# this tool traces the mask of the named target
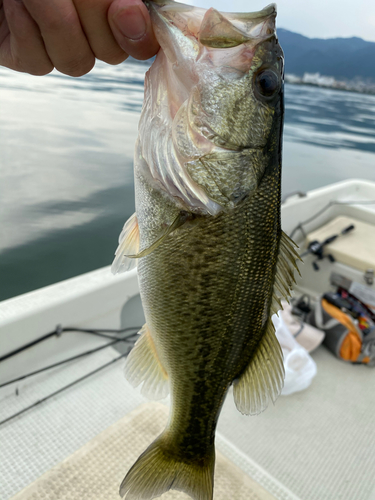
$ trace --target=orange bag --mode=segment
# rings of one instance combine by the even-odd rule
[[[326,335],[323,344],[339,358],[345,361],[359,363],[364,363],[370,366],[375,366],[375,335],[367,336],[364,342],[363,334],[352,317],[334,305],[328,302],[326,299],[322,298],[320,302],[316,305],[315,310],[309,317],[309,323],[324,331]]]

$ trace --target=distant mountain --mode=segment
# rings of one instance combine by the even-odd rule
[[[358,37],[346,38],[335,38],[329,39],[309,38],[299,34],[280,28],[277,31],[280,44],[284,51],[285,57],[285,69],[286,73],[302,76],[305,72],[312,73],[318,72],[322,75],[332,76],[336,78],[352,79],[356,77],[375,79],[375,43],[366,41]]]

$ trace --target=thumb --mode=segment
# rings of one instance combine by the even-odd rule
[[[159,46],[153,31],[151,21],[148,10],[141,0],[114,0],[111,4],[108,10],[108,21],[114,36],[118,44],[126,53],[135,58],[141,60],[147,59],[153,56],[157,53]]]

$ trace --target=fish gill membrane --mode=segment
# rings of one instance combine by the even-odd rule
[[[135,170],[136,213],[125,223],[111,271],[124,272],[137,265],[140,290],[146,322],[125,366],[126,378],[147,397],[156,399],[171,395],[170,416],[165,430],[143,453],[128,472],[120,487],[120,495],[128,500],[150,500],[172,489],[183,491],[195,500],[213,500],[215,452],[214,445],[216,424],[229,387],[233,385],[234,400],[239,412],[248,415],[260,414],[281,393],[284,377],[282,352],[270,317],[281,308],[280,300],[289,297],[299,257],[294,244],[282,231],[280,222],[283,113],[283,53],[277,39],[275,27],[276,8],[273,4],[256,13],[221,13],[213,8],[206,10],[166,0],[145,1],[150,12],[155,33],[161,48],[145,79],[145,95],[135,152]]]

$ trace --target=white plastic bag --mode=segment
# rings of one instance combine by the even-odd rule
[[[284,356],[285,379],[284,386],[281,395],[288,395],[305,389],[310,385],[313,378],[317,372],[317,368],[315,363],[304,347],[299,345],[288,329],[282,318],[275,315],[272,318],[276,330],[276,334],[282,349]]]

